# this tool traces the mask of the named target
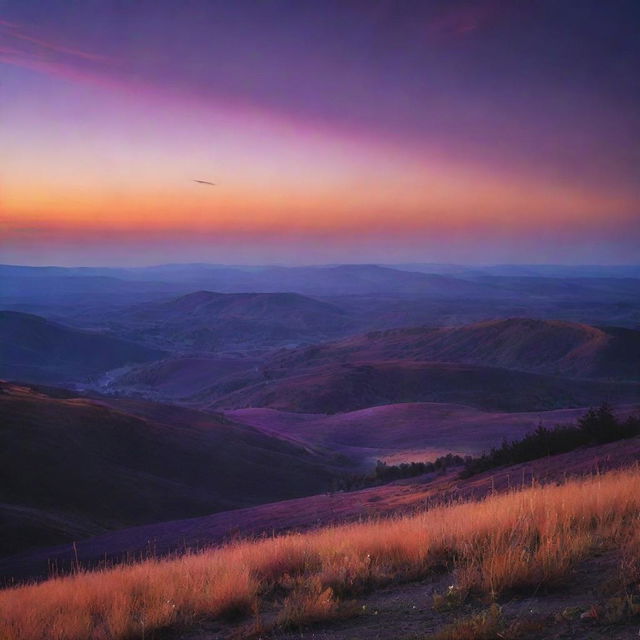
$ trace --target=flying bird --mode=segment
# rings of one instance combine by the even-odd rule
[[[199,180],[195,179],[197,180],[192,180],[196,183],[202,184],[205,185],[216,186],[216,184],[212,182],[203,180]]]

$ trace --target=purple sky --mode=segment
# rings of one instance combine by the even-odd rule
[[[638,262],[640,242],[640,79],[640,3],[633,1],[481,0],[471,1],[280,0],[244,1],[58,1],[6,0],[0,4],[0,134],[3,138],[1,217],[3,262],[77,264],[142,264],[159,261],[270,262],[402,261],[517,262]],[[194,178],[215,181],[215,188],[193,183]]]

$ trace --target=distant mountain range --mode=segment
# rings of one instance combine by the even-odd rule
[[[574,265],[526,264],[472,265],[419,262],[415,263],[345,264],[332,264],[307,266],[257,265],[237,265],[206,263],[183,263],[167,264],[139,267],[67,267],[43,266],[0,265],[0,277],[10,278],[23,277],[110,277],[125,280],[150,281],[177,281],[190,282],[199,277],[207,277],[232,273],[245,273],[246,277],[286,270],[306,272],[347,267],[373,267],[421,273],[467,277],[490,276],[514,276],[560,278],[640,278],[640,265]]]
[[[462,295],[502,297],[506,295],[501,284],[511,278],[511,284],[537,281],[543,283],[552,280],[569,280],[589,287],[595,281],[640,280],[640,266],[602,267],[593,266],[571,267],[540,265],[509,265],[486,267],[429,264],[397,265],[355,264],[286,267],[280,266],[255,267],[199,264],[130,268],[85,268],[0,266],[0,298],[22,300],[32,298],[58,300],[90,290],[97,296],[116,293],[155,296],[165,293],[203,289],[227,293],[248,292],[272,293],[286,291],[316,296],[389,294],[402,295],[431,295],[449,298]]]
[[[331,265],[304,267],[263,266],[259,267],[196,264],[132,268],[79,268],[0,266],[0,308],[36,314],[82,328],[102,328],[110,323],[121,324],[131,308],[150,303],[164,304],[178,297],[205,291],[221,294],[299,294],[330,304],[346,313],[345,328],[355,333],[371,329],[429,324],[435,326],[461,325],[482,320],[517,316],[568,320],[597,325],[611,325],[637,329],[640,325],[640,267],[580,267],[508,265],[492,267],[423,264],[403,265]]]

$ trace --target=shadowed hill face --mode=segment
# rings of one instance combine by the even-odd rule
[[[334,413],[354,410],[377,405],[408,402],[448,402],[464,404],[485,409],[503,411],[541,410],[597,404],[606,399],[612,402],[636,402],[640,396],[640,383],[617,383],[568,379],[497,368],[472,365],[403,360],[393,361],[348,363],[310,368],[299,374],[265,381],[219,397],[209,392],[202,393],[194,399],[203,403],[213,396],[211,406],[220,409],[233,409],[249,407],[263,407],[311,413]]]
[[[68,523],[69,534],[83,529],[87,532],[171,518],[190,516],[309,494],[323,490],[329,485],[333,462],[329,457],[281,438],[269,436],[253,428],[232,422],[222,417],[179,408],[134,401],[115,401],[112,407],[83,397],[56,397],[36,388],[0,383],[0,502],[4,507],[0,512],[4,519],[2,547],[7,553],[32,539],[42,543],[52,531],[58,536],[64,535],[63,521]]]
[[[474,324],[462,327],[396,329],[371,333],[341,341],[290,352],[274,362],[272,369],[301,369],[333,362],[375,361],[399,359],[477,364],[580,378],[611,378],[621,380],[640,380],[640,332],[631,330],[598,328],[576,323],[517,318]]]
[[[31,314],[0,310],[0,376],[37,382],[77,382],[110,369],[133,363],[147,362],[161,358],[165,352],[128,342],[112,336],[70,328]]]
[[[102,389],[107,392],[111,390],[148,397],[160,397],[164,399],[180,400],[191,397],[215,385],[231,389],[248,384],[247,380],[256,381],[261,378],[260,371],[263,361],[257,357],[231,355],[200,357],[185,357],[171,358],[130,368],[120,375],[113,374],[106,385]]]

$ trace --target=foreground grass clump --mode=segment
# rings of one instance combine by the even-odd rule
[[[507,621],[503,619],[501,608],[494,602],[487,610],[479,612],[471,616],[458,620],[444,628],[438,633],[426,636],[420,640],[524,640],[528,638],[541,638],[540,634],[547,625],[546,621],[532,618],[523,620]]]
[[[275,624],[291,627],[336,616],[343,600],[391,581],[419,578],[444,569],[453,570],[458,590],[496,597],[509,590],[535,590],[563,583],[573,565],[592,549],[605,544],[623,548],[626,571],[632,575],[640,564],[640,546],[637,535],[640,510],[640,470],[636,468],[550,486],[535,487],[489,497],[481,501],[438,507],[416,515],[330,527],[303,534],[292,534],[265,540],[238,542],[202,553],[73,575],[0,592],[0,639],[5,640],[66,640],[153,637],[153,631],[171,626],[191,624],[202,618],[241,618],[269,607],[276,609]]]

